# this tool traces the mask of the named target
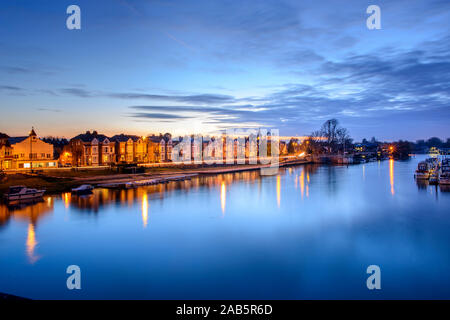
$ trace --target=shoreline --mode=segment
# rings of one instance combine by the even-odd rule
[[[91,169],[88,175],[82,176],[87,172],[74,172],[72,176],[68,176],[57,172],[49,172],[45,174],[34,174],[20,173],[8,175],[6,179],[6,183],[2,182],[0,189],[1,196],[6,192],[11,185],[24,185],[30,188],[42,189],[46,190],[46,195],[64,192],[70,192],[72,188],[78,187],[83,184],[90,184],[97,188],[125,188],[127,183],[135,184],[134,187],[167,183],[171,181],[176,181],[189,180],[193,177],[259,170],[265,168],[270,168],[270,164],[240,165],[235,164],[231,165],[216,165],[207,167],[191,165],[181,165],[176,167],[166,168],[158,168],[161,170],[150,170],[144,173],[126,174],[117,173],[106,170],[95,172]],[[279,167],[293,166],[307,164],[311,164],[312,161],[296,159],[279,163]]]

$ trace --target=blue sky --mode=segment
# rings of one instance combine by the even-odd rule
[[[337,118],[356,140],[374,136],[383,140],[427,138],[431,136],[449,138],[450,99],[450,0],[368,1],[355,0],[313,1],[202,0],[178,1],[125,0],[89,1],[0,0],[0,131],[13,135],[23,135],[33,124],[39,134],[70,137],[82,131],[95,129],[106,134],[125,132],[132,134],[171,132],[177,135],[189,133],[206,133],[228,128],[280,128],[280,135],[305,135],[318,128],[328,118]],[[66,7],[75,3],[81,7],[82,30],[67,30],[66,25]],[[381,30],[368,30],[366,26],[366,9],[371,3],[381,7]]]

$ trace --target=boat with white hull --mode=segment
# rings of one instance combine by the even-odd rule
[[[30,188],[28,188],[24,186],[11,186],[8,192],[4,196],[7,201],[15,201],[30,200],[41,199],[44,194],[46,190],[41,190]]]
[[[80,186],[72,189],[72,194],[84,195],[85,194],[91,194],[94,187],[91,185],[82,185]]]

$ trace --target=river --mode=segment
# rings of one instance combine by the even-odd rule
[[[188,181],[181,181],[129,190],[96,189],[91,196],[74,196],[69,193],[45,196],[43,202],[19,208],[0,207],[0,292],[39,299],[385,299],[450,298],[450,192],[439,187],[416,183],[413,176],[417,163],[425,156],[416,156],[407,161],[389,160],[349,166],[327,166],[309,165],[281,168],[277,176],[260,176],[258,171],[198,177]],[[379,265],[381,272],[381,290],[368,290],[366,284],[368,265]],[[78,265],[81,271],[81,290],[67,290],[68,265]]]

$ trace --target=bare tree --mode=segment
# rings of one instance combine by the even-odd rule
[[[326,139],[327,144],[328,152],[331,153],[333,149],[333,145],[335,144],[337,140],[338,120],[334,119],[330,119],[325,122],[322,126],[321,130],[320,130],[322,137],[325,137]]]
[[[348,130],[345,128],[344,128],[341,127],[336,130],[337,138],[338,143],[343,146],[343,150],[344,154],[346,150],[346,144],[349,142],[350,138],[349,133],[348,135]]]

